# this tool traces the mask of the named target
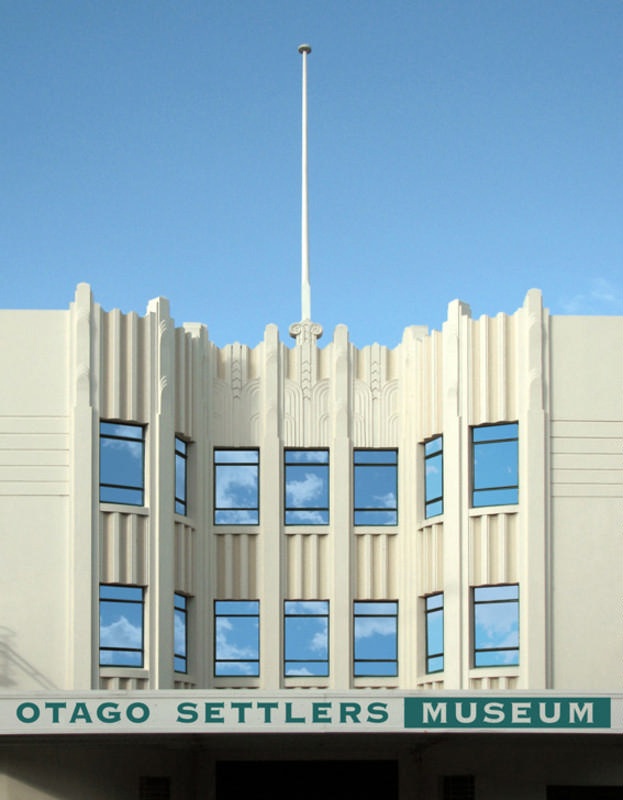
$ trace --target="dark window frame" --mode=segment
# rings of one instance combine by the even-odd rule
[[[425,518],[427,519],[442,515],[444,512],[444,478],[443,459],[444,455],[443,450],[443,434],[438,434],[423,442],[424,458],[424,498]],[[434,459],[440,459],[441,477],[441,494],[437,496],[428,497],[429,482],[427,469],[429,463]],[[439,442],[439,448],[429,452],[429,450],[436,442]],[[431,510],[431,507],[440,503],[440,510]]]
[[[99,590],[99,607],[100,611],[103,603],[109,604],[137,605],[141,606],[141,647],[101,646],[101,616],[99,624],[99,668],[105,667],[135,669],[143,669],[145,662],[145,587],[133,584],[105,583],[100,583]],[[140,653],[140,664],[115,663],[113,654],[113,661],[102,663],[102,653]],[[106,597],[102,597],[102,590],[106,588],[110,589],[117,588],[124,590],[134,589],[140,592],[140,599]]]
[[[101,419],[99,435],[99,503],[108,503],[120,505],[130,505],[140,507],[145,506],[145,465],[146,443],[146,425],[141,423],[115,420]],[[102,461],[103,441],[107,441],[132,444],[141,446],[141,480],[139,485],[116,483],[102,479],[104,471]],[[121,499],[110,499],[101,495],[106,494],[106,490],[117,490],[138,493],[141,502],[133,502],[131,498]],[[126,436],[106,430],[106,426],[137,429],[140,433],[140,437],[134,436]]]
[[[260,522],[260,447],[214,447],[213,454],[213,525],[218,526],[258,526]],[[254,505],[244,506],[218,506],[218,479],[219,467],[254,467],[256,474],[256,496]],[[255,513],[255,519],[251,521],[218,521],[218,514],[226,512],[239,512]],[[256,453],[256,460],[238,461],[227,461],[217,462],[218,453]]]
[[[486,584],[472,587],[472,613],[473,667],[480,669],[496,669],[502,667],[518,667],[520,663],[520,633],[519,629],[520,601],[519,583],[506,583],[502,584]],[[517,646],[477,647],[477,609],[483,606],[506,604],[515,604],[517,628]],[[478,655],[489,653],[516,653],[516,660],[503,663],[486,664],[478,663]],[[512,587],[516,589],[516,597],[496,598],[487,600],[477,599],[477,592],[488,589],[497,590]]]
[[[355,678],[385,677],[390,678],[397,677],[399,673],[398,666],[398,617],[399,605],[398,600],[353,600],[353,674]],[[356,624],[358,619],[385,619],[390,618],[395,621],[394,633],[395,645],[393,658],[363,658],[357,656],[357,647]],[[394,664],[394,672],[385,672],[371,671],[359,672],[357,667],[364,664]],[[383,613],[373,612],[363,613],[363,611],[358,612],[358,607],[364,607],[368,605],[385,605],[394,607],[393,613]]]
[[[284,474],[283,495],[284,525],[291,526],[322,526],[330,524],[330,450],[326,446],[316,448],[284,448]],[[326,476],[323,480],[326,484],[327,504],[322,506],[294,506],[288,505],[287,498],[288,472],[292,469],[302,469],[306,467],[326,468]],[[319,453],[326,454],[326,459],[315,461],[309,461],[287,460],[290,453]],[[289,514],[297,514],[303,512],[325,514],[326,516],[322,521],[298,520],[293,521],[289,518]]]
[[[232,600],[214,599],[214,606],[214,678],[256,678],[260,676],[260,599],[242,600]],[[256,649],[257,653],[255,658],[218,658],[218,618],[253,619],[257,619],[257,640]],[[245,612],[219,612],[219,604],[233,604],[235,603],[253,603],[257,606],[255,613]],[[256,666],[256,672],[219,672],[217,667],[227,664],[248,664]]]
[[[398,525],[398,448],[354,448],[353,453],[353,524],[358,527],[367,526],[373,526],[394,527]],[[395,498],[394,506],[357,506],[357,495],[358,471],[362,471],[364,475],[367,468],[381,468],[393,471],[394,498]],[[394,461],[356,461],[359,453],[393,454]],[[390,514],[394,514],[393,521],[388,522],[358,521],[358,514]]]
[[[515,421],[491,423],[471,427],[471,494],[472,508],[480,508],[501,505],[517,505],[519,501],[519,424]],[[512,442],[516,442],[517,446],[517,462],[515,466],[517,477],[517,482],[513,484],[488,485],[478,486],[477,448],[489,447]],[[515,436],[501,436],[497,438],[475,440],[478,432],[514,426]],[[500,500],[500,502],[477,502],[479,494],[501,492],[514,490],[515,495],[513,500]]]
[[[179,592],[174,592],[174,620],[177,612],[182,615],[184,626],[184,653],[179,653],[176,651],[175,638],[174,632],[174,671],[181,674],[188,674],[188,614],[189,596]]]
[[[284,602],[284,610],[283,614],[284,622],[284,628],[283,632],[284,640],[284,677],[289,678],[303,677],[307,678],[328,677],[329,675],[330,656],[329,635],[330,613],[330,601],[327,599],[320,600],[286,599]],[[288,646],[288,630],[287,619],[302,619],[322,619],[326,620],[327,631],[326,634],[326,657],[322,658],[287,658]],[[297,664],[309,664],[314,663],[325,665],[325,671],[321,672],[315,672],[307,676],[293,675],[288,673],[288,666],[293,666]],[[288,612],[288,604],[294,604],[296,603],[324,603],[326,609],[323,613],[318,612],[314,613],[298,613]]]
[[[444,606],[445,600],[443,592],[436,592],[424,597],[425,614],[426,662],[426,673],[431,674],[443,672],[445,668],[445,653],[444,640],[445,610]],[[438,652],[430,652],[429,647],[429,634],[432,614],[441,612],[441,637],[442,649]],[[431,668],[433,659],[441,659],[441,666],[437,668]],[[437,598],[441,598],[441,604],[434,606],[432,604]]]

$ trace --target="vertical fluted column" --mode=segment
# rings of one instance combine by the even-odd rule
[[[170,317],[168,301],[160,298],[150,301],[147,309],[150,324],[151,360],[151,404],[149,420],[146,477],[150,516],[149,586],[146,606],[149,622],[147,628],[149,634],[148,655],[151,688],[157,689],[172,688],[173,684],[174,618],[173,605],[174,583],[174,501],[175,469],[174,450],[175,346],[173,321]]]
[[[283,656],[282,629],[281,625],[285,562],[285,544],[283,540],[281,514],[282,495],[280,491],[283,458],[281,450],[281,438],[280,423],[282,412],[280,345],[277,326],[271,325],[266,327],[263,345],[262,416],[260,451],[260,538],[259,555],[260,643],[260,672],[262,689],[277,690],[281,683]]]
[[[71,420],[71,515],[67,573],[68,611],[66,629],[72,633],[68,638],[66,689],[99,689],[99,661],[98,657],[99,637],[99,513],[98,416],[94,400],[96,395],[97,379],[93,341],[94,335],[94,306],[91,291],[87,284],[80,284],[77,288],[75,299],[71,306],[71,328],[70,337],[72,385],[70,410]]]
[[[350,436],[350,415],[352,411],[351,384],[351,355],[347,328],[339,324],[334,333],[331,384],[331,397],[333,425],[330,444],[331,456],[330,476],[332,505],[331,542],[333,573],[333,593],[331,613],[330,641],[332,688],[344,691],[352,685],[353,666],[352,645],[352,604],[355,581],[353,570],[353,549],[355,545],[352,528],[352,452]]]

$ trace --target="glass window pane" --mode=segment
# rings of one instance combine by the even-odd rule
[[[215,606],[216,615],[215,622],[215,676],[259,676],[259,601],[216,601]]]
[[[354,525],[397,525],[397,452],[393,450],[354,450]]]
[[[101,585],[99,611],[100,619],[99,632],[100,644],[100,665],[105,666],[124,666],[141,667],[143,663],[143,589],[139,587]]]
[[[215,524],[255,525],[259,523],[259,450],[214,450],[215,467],[214,486],[215,495],[214,520]]]
[[[436,455],[426,460],[426,501],[429,502],[434,499],[442,497],[442,455]]]
[[[329,454],[327,450],[286,449],[285,454],[286,460],[285,464],[329,464]]]
[[[187,597],[175,592],[174,599],[174,669],[178,672],[187,672]]]
[[[397,605],[396,601],[380,602],[367,602],[359,601],[354,603],[354,674],[371,676],[392,675],[397,675]]]
[[[328,601],[286,601],[284,605],[285,676],[327,676],[329,671],[328,656]]]
[[[436,437],[424,443],[425,456],[430,457],[436,454],[441,453],[442,449],[442,436],[436,436]]]
[[[354,462],[356,465],[363,464],[382,464],[393,465],[397,464],[397,451],[392,449],[393,450],[371,449],[373,450],[356,449],[354,452]]]
[[[397,675],[397,662],[394,660],[383,661],[379,660],[372,661],[356,661],[354,665],[354,675],[357,677],[391,677]]]
[[[100,476],[103,483],[122,485],[141,488],[143,476],[143,450],[142,443],[128,440],[102,439],[101,450]]]
[[[472,429],[473,442],[472,447],[473,471],[472,478],[473,486],[472,503],[475,508],[490,505],[516,504],[518,500],[518,442],[517,438],[518,426],[516,422],[511,424],[481,426]]]
[[[186,501],[187,481],[187,461],[185,443],[183,454],[179,449],[179,438],[176,442],[175,469],[175,511],[179,514],[186,514],[187,505]]]
[[[224,449],[215,449],[214,454],[214,460],[216,464],[226,463],[247,464],[259,464],[259,450],[246,450],[232,449],[228,450]]]
[[[425,478],[425,517],[428,518],[443,513],[443,436],[438,436],[424,444],[424,448],[425,456],[424,460]]]
[[[507,424],[498,424],[478,426],[473,428],[473,441],[475,442],[518,438],[518,423],[509,423]]]
[[[135,424],[127,424],[115,422],[100,421],[100,431],[102,435],[108,436],[119,437],[142,440],[143,436],[143,426]]]
[[[518,597],[519,589],[517,585],[474,587],[474,666],[503,665],[515,665],[519,663],[519,604]]]
[[[355,525],[360,526],[368,525],[369,526],[392,526],[397,524],[397,512],[389,510],[377,511],[367,510],[361,511],[356,509],[354,517],[354,521]]]
[[[134,586],[106,584],[100,585],[100,599],[110,599],[126,601],[142,602],[143,596],[143,588]]]
[[[426,518],[427,518],[439,515],[443,513],[443,502],[440,500],[435,502],[429,503],[426,508]]]
[[[355,506],[360,509],[370,509],[387,508],[394,509],[396,505],[396,471],[395,466],[367,465],[355,467]]]
[[[100,501],[136,505],[142,505],[144,501],[144,426],[116,423],[100,422]]]
[[[427,672],[430,673],[436,672],[443,671],[444,667],[444,656],[434,656],[427,659]]]
[[[438,609],[429,613],[427,617],[427,652],[431,654],[443,653],[443,609]]]
[[[216,501],[218,509],[257,508],[258,475],[256,466],[228,465],[219,465],[216,474],[217,478],[216,485]]]
[[[518,441],[498,442],[475,446],[474,454],[475,460],[474,489],[493,488],[499,486],[517,486],[518,448]]]
[[[509,585],[496,585],[474,588],[474,596],[477,602],[518,599],[519,595],[519,587],[515,584]]]
[[[329,476],[328,451],[285,450],[285,524],[294,524],[323,525],[329,523]]]

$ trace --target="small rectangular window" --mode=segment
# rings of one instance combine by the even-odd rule
[[[397,625],[398,605],[397,601],[354,601],[354,676],[394,676],[398,675],[397,648]]]
[[[327,525],[329,521],[329,451],[325,449],[316,450],[304,449],[285,449],[285,525]]]
[[[187,673],[187,643],[188,631],[187,624],[188,598],[180,593],[174,593],[174,671],[182,673]]]
[[[354,454],[354,525],[397,525],[397,451],[393,449],[355,449]]]
[[[285,673],[286,676],[327,676],[329,672],[329,646],[328,641],[329,605],[328,601],[285,601],[284,606]]]
[[[259,601],[243,601],[229,600],[227,601],[215,601],[215,676],[238,676],[259,676]]]
[[[187,515],[187,469],[188,443],[180,437],[176,435],[175,440],[175,513],[182,515]]]
[[[100,421],[100,502],[116,503],[140,506],[144,505],[144,457],[145,451],[144,426],[136,424]]]
[[[426,625],[426,673],[432,673],[444,670],[444,596],[442,592],[425,597]]]
[[[214,449],[214,524],[219,525],[259,525],[259,449]]]
[[[519,665],[519,586],[516,584],[473,587],[473,613],[474,667]]]
[[[142,667],[144,659],[144,587],[125,585],[101,584],[100,589],[99,614],[100,618],[99,636],[100,666]]]
[[[473,487],[472,504],[477,507],[518,503],[518,423],[506,423],[505,424],[485,425],[472,428]]]
[[[439,435],[424,443],[425,479],[425,517],[427,518],[439,515],[443,513],[443,437]]]

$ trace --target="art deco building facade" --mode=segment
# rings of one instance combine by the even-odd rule
[[[329,798],[341,764],[361,798],[380,780],[386,797],[585,797],[560,793],[562,784],[609,793],[623,788],[623,535],[623,320],[619,317],[551,317],[533,289],[515,314],[472,319],[469,306],[454,300],[441,331],[409,326],[395,349],[375,344],[357,350],[343,325],[320,347],[321,327],[307,320],[291,327],[291,345],[269,324],[259,345],[216,347],[201,324],[174,325],[166,299],[150,301],[145,317],[101,309],[83,283],[68,311],[0,311],[0,526],[2,530],[0,614],[0,798],[79,797],[231,797],[249,786],[234,783],[244,772],[258,795],[307,797],[304,786],[277,788],[260,766],[280,762],[279,775],[303,774],[303,763],[316,763]],[[95,782],[103,752],[117,770]],[[154,722],[169,704],[175,711],[169,722]]]

